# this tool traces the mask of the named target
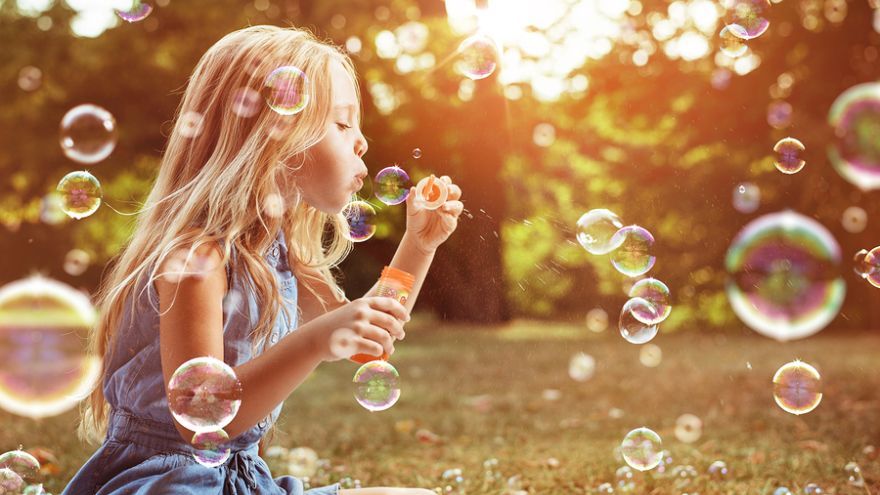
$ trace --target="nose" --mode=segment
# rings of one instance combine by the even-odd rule
[[[358,132],[358,136],[355,143],[354,151],[358,157],[363,157],[365,153],[366,153],[368,149],[368,145],[366,139],[361,132]]]

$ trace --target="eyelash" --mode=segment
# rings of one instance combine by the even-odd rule
[[[342,129],[351,129],[352,127],[352,126],[342,123],[336,123],[337,126]]]

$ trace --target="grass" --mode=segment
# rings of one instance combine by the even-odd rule
[[[503,493],[512,487],[536,494],[592,494],[603,481],[616,484],[615,473],[623,464],[614,453],[627,431],[645,425],[660,434],[673,462],[666,472],[634,473],[632,493],[671,494],[771,494],[778,485],[800,494],[807,483],[817,483],[829,494],[880,494],[880,462],[864,449],[880,446],[880,332],[836,335],[832,328],[806,340],[779,344],[743,330],[723,334],[693,331],[659,335],[653,342],[663,349],[662,363],[655,369],[639,364],[638,349],[613,333],[592,334],[574,325],[522,321],[500,328],[453,326],[414,320],[392,359],[404,382],[400,402],[385,412],[368,413],[353,400],[350,381],[357,365],[347,362],[325,363],[287,400],[272,445],[311,447],[331,466],[309,480],[316,486],[349,477],[364,485],[446,487],[468,494]],[[75,412],[37,422],[1,414],[0,448],[45,446],[59,454],[59,472],[44,486],[57,494],[94,449],[80,444],[74,435]],[[797,357],[812,364],[823,374],[824,398],[816,410],[800,417],[785,413],[773,402],[771,380],[776,368]],[[568,359],[579,350],[590,354],[598,361],[594,377],[583,384],[567,376]],[[703,436],[690,445],[674,438],[675,420],[683,413],[697,414],[703,421]],[[843,467],[849,460],[860,464],[867,487],[849,486]],[[715,459],[725,461],[730,471],[724,479],[711,479],[706,470]],[[670,477],[671,468],[691,464],[699,475],[691,479]],[[460,467],[464,480],[460,485],[442,480],[443,471]],[[414,431],[427,429],[442,438],[439,443],[420,443]],[[486,479],[483,462],[491,458],[499,460],[495,477]],[[543,398],[544,389],[559,390],[558,400]],[[275,475],[284,474],[279,464],[271,461]]]

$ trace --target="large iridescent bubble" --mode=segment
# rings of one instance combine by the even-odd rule
[[[834,167],[843,178],[863,190],[871,190],[880,188],[880,127],[880,83],[874,82],[857,85],[847,90],[839,96],[831,106],[828,119],[834,133],[834,139],[828,149],[829,157]]]
[[[308,79],[305,73],[295,66],[282,66],[271,72],[264,83],[262,93],[267,105],[278,114],[287,116],[299,113],[306,107],[309,101],[308,84]]]
[[[611,263],[617,271],[629,277],[636,277],[647,273],[655,264],[656,258],[653,253],[654,237],[649,231],[637,225],[631,225],[622,228],[616,232],[612,238],[611,244],[618,246],[611,254]]]
[[[375,360],[363,364],[357,371],[352,380],[355,385],[355,397],[358,403],[366,409],[373,412],[386,410],[394,405],[399,399],[401,394],[400,385],[400,377],[395,367],[386,361],[380,360]]]
[[[606,254],[618,248],[624,241],[623,237],[614,238],[614,234],[620,230],[623,226],[621,219],[613,212],[607,209],[593,209],[583,214],[578,220],[576,226],[576,238],[583,248],[592,254],[599,255]]]
[[[762,216],[745,226],[734,239],[726,255],[726,267],[728,271],[727,296],[734,311],[743,322],[758,333],[782,341],[807,337],[823,329],[838,313],[843,303],[846,287],[840,272],[841,253],[839,245],[828,230],[816,221],[792,211],[785,211]]]
[[[458,51],[461,57],[458,66],[459,71],[468,78],[474,80],[484,79],[494,72],[499,60],[499,49],[497,43],[490,37],[481,33],[479,33],[465,39],[459,46]]]
[[[241,404],[242,396],[242,385],[232,368],[221,360],[208,356],[191,359],[180,365],[172,375],[167,386],[168,401],[172,415],[181,425],[195,432],[213,431],[225,427],[233,420]]]
[[[0,408],[15,414],[36,419],[56,415],[71,409],[88,393],[100,374],[100,360],[88,353],[84,344],[89,328],[95,323],[96,313],[87,295],[67,285],[47,278],[36,276],[10,283],[0,288]]]
[[[378,172],[374,181],[374,193],[379,200],[387,205],[396,205],[404,202],[408,197],[412,183],[408,174],[403,169],[396,165],[384,168]]]

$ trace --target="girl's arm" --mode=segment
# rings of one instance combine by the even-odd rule
[[[409,233],[405,233],[397,250],[390,264],[392,267],[403,270],[413,275],[415,279],[413,288],[404,306],[411,311],[428,272],[434,257],[435,251],[426,252],[413,243]],[[331,311],[349,302],[346,298],[339,300],[326,283],[316,282],[313,278],[307,281],[298,278],[298,303],[300,311],[300,323],[304,324],[327,311]],[[307,284],[315,290],[328,302],[326,310],[308,288],[304,285]],[[378,281],[373,286],[363,297],[375,296],[377,292]],[[301,269],[300,274],[307,273],[320,279],[318,272]]]
[[[233,421],[224,428],[231,439],[246,431],[270,414],[273,409],[287,398],[327,356],[327,337],[337,328],[362,328],[360,334],[370,340],[359,339],[360,352],[375,354],[385,352],[393,353],[392,338],[388,335],[403,336],[402,323],[408,316],[400,304],[388,298],[376,298],[371,301],[362,300],[347,304],[348,308],[325,315],[299,327],[258,356],[234,368],[243,389],[241,406]],[[218,246],[205,244],[196,249],[196,254],[206,260],[205,266],[215,267],[201,273],[199,277],[186,277],[175,283],[161,278],[155,281],[160,307],[160,351],[165,385],[179,365],[194,357],[211,356],[222,360],[224,356],[222,301],[227,290],[225,268],[222,264],[222,255]],[[175,421],[175,425],[184,440],[190,442],[194,433]],[[170,267],[160,266],[160,273]]]

